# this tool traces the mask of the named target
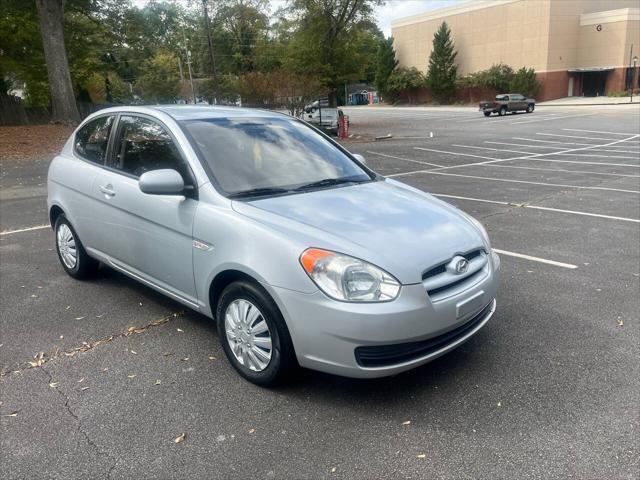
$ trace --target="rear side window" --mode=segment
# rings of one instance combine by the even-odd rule
[[[191,177],[187,166],[168,132],[158,123],[143,117],[131,116],[120,116],[118,134],[114,146],[114,168],[128,174],[138,177],[146,172],[159,169],[173,169],[178,171],[188,184]]]
[[[89,122],[76,133],[74,146],[76,154],[84,159],[97,164],[104,164],[106,156],[107,144],[115,116],[103,116]]]

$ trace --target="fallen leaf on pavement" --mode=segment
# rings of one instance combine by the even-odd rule
[[[85,316],[77,317],[76,316],[75,320],[81,320],[85,318],[86,318],[86,314]]]
[[[81,379],[77,381],[77,383],[81,383],[85,380],[84,377],[82,378]]]
[[[501,407],[501,403],[500,400],[497,404],[498,407]]]
[[[130,350],[130,353],[136,355],[137,355],[137,352],[133,350]]]
[[[188,361],[189,359],[189,357],[185,357],[180,359],[183,361]]]
[[[161,379],[160,381],[159,379],[155,381],[155,385],[160,385],[161,383]]]
[[[51,382],[50,384],[49,382],[49,387],[52,388],[57,388],[59,386],[59,382]]]
[[[183,330],[179,328],[175,329],[179,332],[183,332]]]
[[[410,425],[411,423],[411,421],[409,420],[402,422],[402,425]]]
[[[426,455],[424,454],[419,454],[418,453],[417,458],[422,459],[426,458]]]
[[[83,387],[79,390],[84,391],[85,391],[89,389],[91,387],[86,386],[84,387]]]
[[[131,374],[126,376],[128,377],[126,378],[130,378],[131,379],[136,377],[136,374]]]
[[[170,356],[175,354],[172,352],[166,352],[162,354],[164,355],[162,356]]]
[[[2,415],[5,417],[16,417],[20,411],[19,409],[8,414]]]
[[[106,367],[102,369],[102,373],[103,372],[109,371],[107,370],[110,368]]]
[[[174,443],[180,443],[184,441],[186,437],[186,433],[183,433],[174,439]]]
[[[208,356],[208,359],[211,360],[215,360],[218,359],[214,356]]]
[[[253,434],[251,433],[255,433],[256,429],[255,431],[255,428],[252,428],[248,430],[248,433]]]
[[[624,321],[622,319],[618,319],[617,321],[617,325],[620,326],[624,326]]]
[[[336,467],[332,467],[331,472],[332,473],[336,472],[337,467],[336,469]]]

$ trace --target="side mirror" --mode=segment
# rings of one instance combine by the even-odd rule
[[[147,194],[166,195],[184,195],[185,186],[183,178],[176,170],[170,169],[160,169],[147,172],[140,176],[139,181],[139,187],[142,192]]]
[[[352,154],[353,157],[361,163],[365,165],[367,165],[367,162],[364,156],[360,154]]]

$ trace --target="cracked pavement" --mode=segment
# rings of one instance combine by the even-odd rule
[[[0,452],[0,479],[138,478],[143,479],[192,478],[386,478],[501,479],[526,478],[635,479],[640,469],[640,405],[639,318],[640,227],[636,223],[459,199],[447,200],[485,222],[494,247],[576,265],[572,270],[502,255],[503,275],[496,315],[478,335],[455,351],[421,368],[390,378],[364,382],[303,370],[291,384],[270,391],[242,381],[225,359],[212,321],[106,268],[90,281],[78,282],[65,275],[55,256],[50,228],[0,236]],[[384,175],[436,168],[414,163],[424,161],[449,167],[482,160],[414,149],[418,147],[463,152],[453,144],[480,146],[486,141],[513,142],[512,137],[534,137],[538,133],[563,133],[562,128],[627,132],[640,130],[636,111],[622,106],[602,109],[602,116],[576,117],[555,121],[509,125],[504,122],[543,118],[550,113],[541,108],[532,115],[470,121],[479,113],[468,109],[392,109],[393,115],[374,109],[348,109],[353,132],[365,138],[344,142],[351,151],[365,155],[372,167]],[[636,167],[607,166],[608,158],[580,157],[578,152],[566,160],[595,162],[587,165],[517,160],[506,164],[525,168],[491,168],[479,165],[443,170],[473,176],[609,188],[614,190],[588,190],[419,173],[396,178],[421,189],[435,193],[640,219],[640,197],[618,190],[640,190],[640,176],[597,175],[593,173],[639,174]],[[0,214],[1,232],[46,223],[41,184],[47,163],[27,164],[3,162]],[[390,132],[405,137],[376,142],[365,139]],[[441,120],[459,114],[465,123]],[[638,166],[638,158],[615,161]],[[495,158],[509,158],[512,154],[497,152]],[[409,162],[367,152],[415,160]],[[184,433],[183,443],[173,440]]]

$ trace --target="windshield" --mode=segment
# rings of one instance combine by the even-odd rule
[[[190,119],[181,123],[191,135],[203,161],[207,164],[221,193],[234,197],[290,193],[294,190],[303,191],[306,185],[310,188],[325,188],[345,183],[371,181],[370,175],[336,146],[309,127],[301,122],[284,118],[241,118]]]

